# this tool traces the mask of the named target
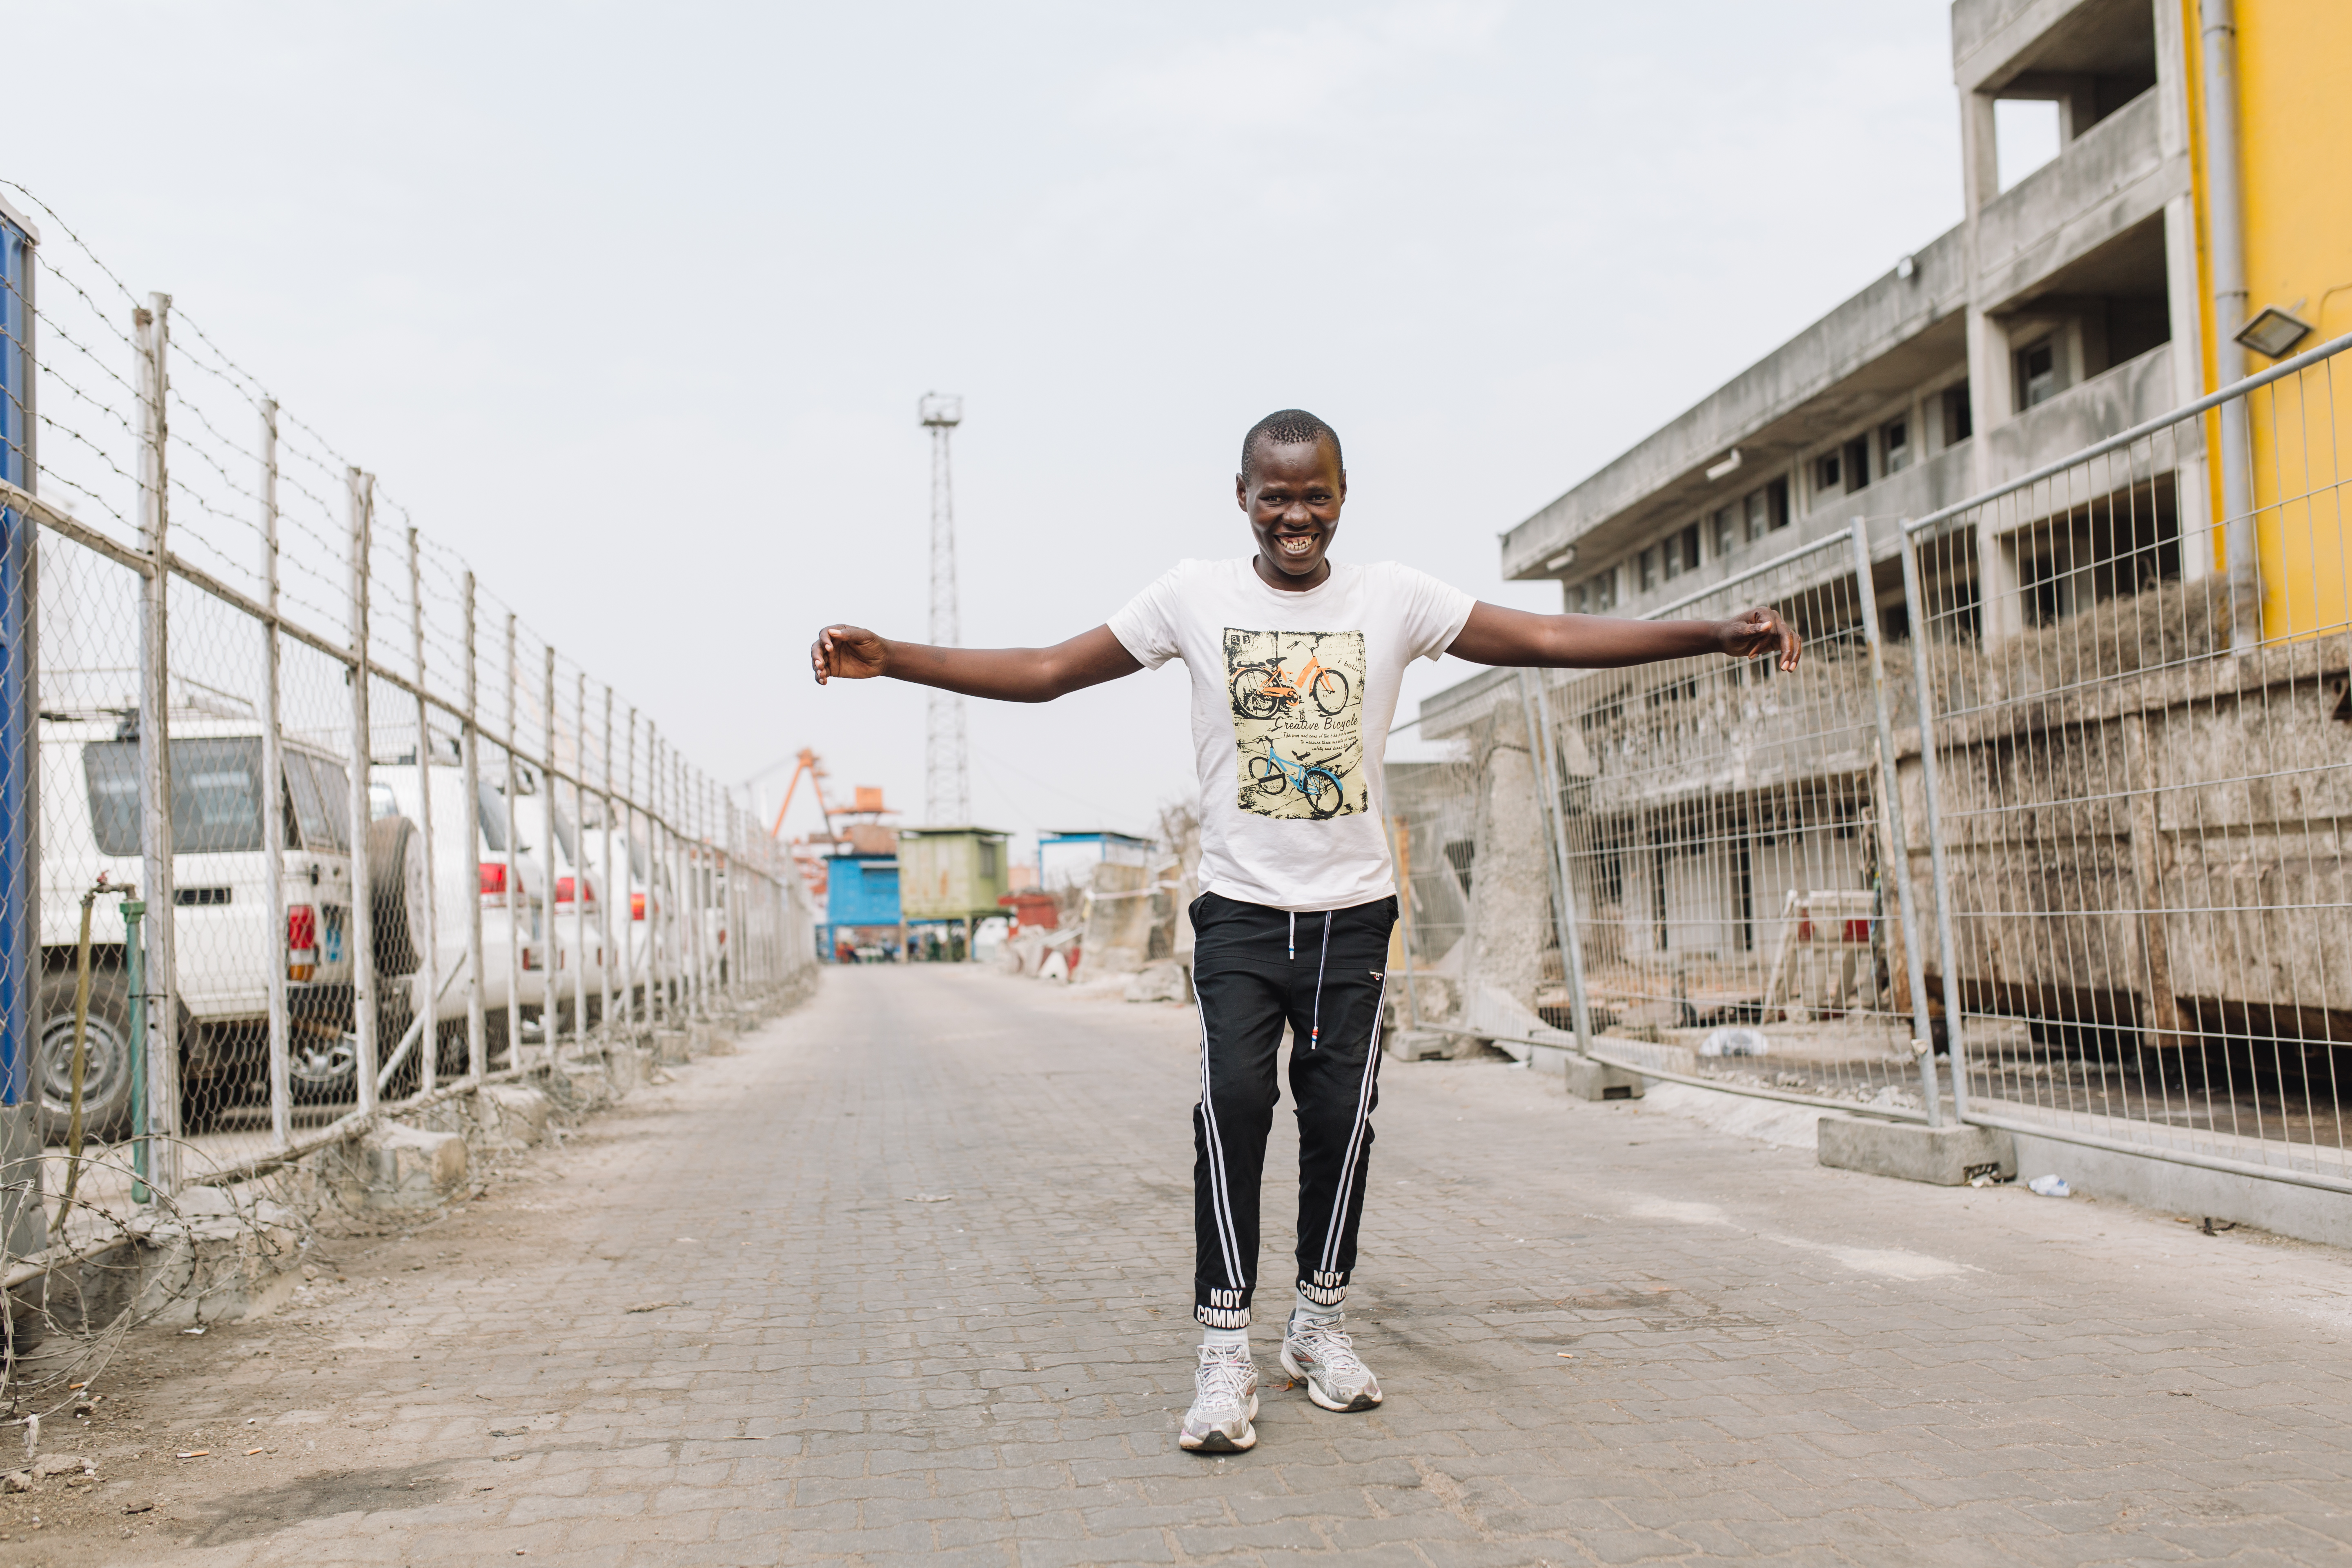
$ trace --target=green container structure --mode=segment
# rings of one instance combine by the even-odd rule
[[[1009,833],[978,826],[905,828],[898,829],[898,885],[902,921],[908,925],[934,922],[950,923],[961,928],[964,953],[970,954],[971,930],[978,921],[1003,914],[999,900],[1009,893]]]

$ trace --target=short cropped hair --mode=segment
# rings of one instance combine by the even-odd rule
[[[1240,471],[1244,481],[1254,476],[1255,452],[1262,442],[1278,445],[1310,444],[1319,440],[1328,440],[1344,472],[1344,461],[1339,438],[1334,429],[1321,418],[1303,409],[1290,408],[1270,413],[1253,426],[1244,439]]]

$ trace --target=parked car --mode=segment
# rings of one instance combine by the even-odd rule
[[[264,784],[259,723],[225,705],[177,708],[170,715],[176,990],[184,1126],[194,1129],[221,1109],[268,1099],[268,973],[283,963],[288,982],[292,1089],[305,1100],[349,1099],[355,1058],[349,781],[343,762],[326,748],[290,735],[282,748],[283,777]],[[142,883],[141,741],[134,712],[43,713],[41,728],[40,975],[37,1072],[46,1135],[60,1136],[69,1114],[80,898],[102,875],[115,887]],[[91,907],[92,987],[84,1037],[83,1124],[88,1136],[111,1140],[129,1131],[132,1096],[129,991],[119,898],[99,897]],[[386,982],[416,969],[425,896],[422,847],[408,818],[396,815],[371,824],[364,842],[374,889],[374,973]],[[281,865],[271,867],[264,847],[264,803],[282,811],[287,842]],[[404,989],[383,983],[386,1026],[404,1026]],[[284,884],[285,930],[272,929],[268,894],[273,874]]]

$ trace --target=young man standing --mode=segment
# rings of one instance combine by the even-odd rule
[[[1278,1096],[1276,1058],[1286,1024],[1293,1039],[1288,1072],[1300,1136],[1297,1274],[1280,1362],[1323,1409],[1360,1412],[1381,1402],[1381,1389],[1341,1326],[1367,1184],[1385,963],[1397,906],[1381,815],[1381,764],[1402,673],[1411,658],[1445,654],[1496,667],[1604,668],[1715,653],[1798,665],[1799,638],[1774,610],[1755,609],[1729,621],[1646,622],[1501,609],[1393,562],[1352,567],[1328,559],[1348,489],[1339,437],[1320,418],[1294,408],[1267,416],[1246,434],[1234,490],[1256,541],[1252,558],[1181,562],[1104,625],[1050,648],[964,649],[901,643],[851,626],[826,626],[811,649],[815,680],[888,677],[993,700],[1043,701],[1181,658],[1189,670],[1202,827],[1201,896],[1191,909],[1202,1037],[1202,1094],[1194,1109],[1196,1245],[1194,1316],[1203,1328],[1194,1401],[1179,1431],[1183,1449],[1223,1454],[1254,1447],[1257,1377],[1246,1339],[1258,1262],[1259,1194],[1265,1149]]]

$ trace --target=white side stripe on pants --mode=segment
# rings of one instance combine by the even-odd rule
[[[1241,1270],[1238,1246],[1233,1223],[1221,1136],[1213,1110],[1209,1042],[1204,999],[1196,1006],[1202,1020],[1202,1094],[1201,1104],[1207,1145],[1213,1209],[1216,1215],[1218,1233],[1231,1287],[1238,1291],[1247,1285]]]
[[[1367,1061],[1360,1089],[1357,1112],[1335,1197],[1320,1267],[1326,1273],[1334,1269],[1342,1230],[1342,1222],[1368,1124],[1370,1100],[1380,1059],[1381,1017],[1384,1005],[1386,975],[1383,972],[1367,1051]]]

